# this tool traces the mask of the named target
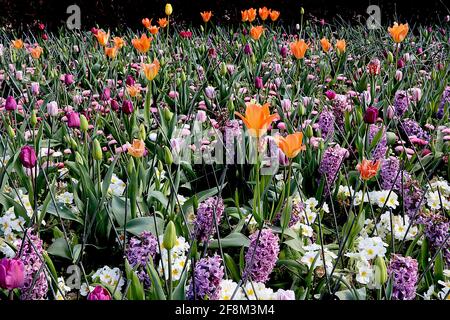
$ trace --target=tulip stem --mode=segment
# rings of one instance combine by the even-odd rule
[[[171,250],[168,249],[167,251],[168,253],[168,282],[169,300],[172,300],[172,267],[171,254]]]

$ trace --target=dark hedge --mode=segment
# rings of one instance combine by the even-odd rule
[[[327,0],[269,0],[263,1],[249,0],[245,1],[225,0],[210,1],[204,0],[187,1],[177,0],[172,0],[176,21],[197,24],[201,22],[199,12],[205,10],[211,10],[215,13],[214,22],[219,23],[234,23],[239,22],[240,10],[252,6],[256,8],[265,5],[270,8],[280,10],[283,23],[292,24],[298,23],[300,7],[304,7],[307,16],[313,15],[318,18],[330,19],[339,15],[345,19],[351,21],[367,17],[366,9],[369,4],[375,4],[380,6],[382,14],[383,24],[388,23],[396,19],[413,23],[418,22],[431,24],[441,19],[449,13],[443,1],[423,1],[415,3],[409,0],[384,1],[352,0],[348,1],[338,0],[333,1]],[[164,6],[167,1],[155,0],[69,0],[0,0],[0,21],[1,25],[15,28],[39,21],[44,22],[49,29],[63,26],[68,16],[65,9],[72,4],[77,4],[81,7],[82,28],[88,29],[96,24],[106,27],[120,27],[125,25],[131,27],[138,27],[142,17],[157,18],[163,15]]]

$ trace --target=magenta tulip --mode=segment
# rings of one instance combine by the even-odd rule
[[[69,129],[70,128],[79,128],[80,126],[80,118],[78,113],[72,111],[67,114],[67,117],[68,121],[67,121]]]
[[[5,103],[5,109],[8,111],[13,111],[17,109],[17,103],[13,96],[8,96]]]
[[[23,148],[22,146],[19,156],[19,158],[21,162],[24,167],[30,169],[35,167],[37,162],[37,159],[35,151],[33,147],[29,146],[24,146]]]
[[[25,278],[24,265],[22,261],[18,259],[12,259],[4,258],[0,260],[0,287],[4,289],[11,290],[17,288],[21,288],[24,284]]]
[[[87,299],[90,300],[111,300],[111,297],[109,293],[106,289],[101,286],[96,286],[93,291],[90,292]]]
[[[376,121],[378,117],[378,109],[374,107],[368,107],[366,110],[366,111],[363,118],[364,122],[370,124],[374,124]]]

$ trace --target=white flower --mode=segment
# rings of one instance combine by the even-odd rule
[[[358,275],[357,273],[356,277],[356,281],[357,281],[362,284],[368,284],[372,281],[374,274],[374,270],[367,262],[363,261],[359,261],[357,264]]]
[[[246,293],[249,300],[274,300],[275,296],[273,290],[270,288],[266,288],[264,284],[262,283],[251,282],[247,282],[247,283],[244,288]]]
[[[360,240],[358,244],[358,250],[361,254],[362,258],[365,260],[369,260],[373,259],[378,256],[383,257],[385,257],[384,256],[386,252],[386,248],[388,245],[382,241],[383,240],[379,237],[369,237],[361,239]]]
[[[96,288],[92,286],[88,286],[87,283],[83,283],[80,288],[80,293],[82,296],[86,296],[92,291]]]
[[[56,289],[55,299],[58,300],[65,300],[65,294],[71,290],[71,288],[67,286],[66,285],[63,277],[58,277],[58,289]]]
[[[104,266],[104,267],[99,269],[93,274],[92,278],[94,282],[97,277],[101,283],[105,285],[109,286],[119,291],[120,291],[125,282],[121,272],[119,268],[116,268],[118,267],[112,269],[108,266]]]
[[[219,300],[230,300],[234,293],[236,289],[237,285],[237,283],[231,280],[222,280],[220,284],[221,289],[220,296]],[[233,300],[241,300],[244,298],[244,294],[242,290],[242,288],[239,288],[233,298]]]

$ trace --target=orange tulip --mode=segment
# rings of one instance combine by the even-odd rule
[[[407,23],[405,24],[401,24],[399,25],[395,22],[393,26],[388,28],[388,32],[389,32],[394,41],[394,42],[398,43],[402,42],[405,38],[409,30],[409,27]]]
[[[118,47],[116,46],[112,47],[105,47],[105,52],[106,56],[110,58],[110,59],[114,59],[116,56],[118,51]]]
[[[243,10],[245,11],[241,11],[241,16],[242,22],[244,22],[248,21],[248,10]]]
[[[320,40],[322,48],[324,52],[329,52],[332,47],[332,46],[328,39],[324,38],[323,38]]]
[[[143,140],[138,139],[134,139],[133,142],[133,144],[128,147],[128,154],[136,158],[139,158],[143,156],[145,152],[145,144]]]
[[[39,59],[42,53],[43,53],[43,49],[38,44],[36,47],[29,49],[31,56],[35,59]]]
[[[244,123],[249,131],[250,135],[255,137],[259,137],[265,134],[270,123],[275,120],[279,119],[279,115],[277,113],[270,115],[269,107],[270,103],[267,103],[262,106],[259,104],[249,102],[246,105],[245,117],[241,114],[239,112],[235,112],[236,115],[241,118]]]
[[[143,20],[142,18],[142,23],[144,27],[148,29],[151,25],[151,23],[152,19],[144,18]]]
[[[127,90],[128,94],[132,97],[136,97],[140,95],[140,87],[136,85],[132,85],[134,86],[127,86]]]
[[[302,151],[306,150],[306,146],[302,144],[303,137],[303,133],[302,132],[298,132],[296,133],[287,135],[286,137],[278,136],[275,139],[275,141],[278,146],[288,158],[294,158],[298,155],[300,151]]]
[[[290,48],[292,53],[295,57],[297,59],[303,59],[308,48],[309,48],[309,44],[306,44],[304,40],[303,39],[292,42],[290,45]]]
[[[260,18],[264,21],[269,17],[270,12],[267,7],[262,7],[264,8],[259,8],[259,14]]]
[[[251,38],[255,40],[259,40],[264,30],[263,26],[255,26],[251,28],[250,33]]]
[[[346,41],[343,39],[337,41],[335,46],[338,53],[341,54],[345,53],[346,49]]]
[[[160,28],[164,28],[167,27],[168,23],[167,19],[165,18],[159,18],[161,19],[157,19],[159,20],[157,21],[160,27]]]
[[[380,165],[380,160],[376,161],[372,161],[364,159],[363,159],[361,163],[357,165],[356,169],[360,172],[361,179],[366,180],[368,180],[376,176],[378,170]]]
[[[205,12],[201,12],[200,14],[202,18],[203,22],[207,23],[211,18],[212,14],[212,12],[211,11],[203,11]]]
[[[14,48],[19,49],[23,48],[24,45],[22,40],[21,39],[17,39],[12,41],[12,46],[13,44]]]
[[[256,15],[257,13],[256,9],[252,8],[248,9],[248,21],[251,22],[252,22],[256,19]]]
[[[153,35],[156,35],[159,31],[159,27],[153,25],[151,26],[148,28],[147,28],[149,32]]]
[[[280,12],[275,10],[270,10],[270,17],[272,21],[276,21],[279,17],[280,16]]]
[[[141,53],[146,53],[150,48],[152,38],[147,37],[147,35],[142,33],[141,38],[138,38],[132,39],[132,43],[135,49],[136,49]]]
[[[117,47],[119,49],[123,47],[124,45],[125,47],[125,40],[124,42],[123,38],[119,37],[115,37],[113,38],[114,46]]]
[[[156,59],[154,59],[153,63],[147,64],[142,63],[142,68],[145,75],[148,80],[151,81],[156,77],[158,73],[160,68],[160,64],[158,60]]]
[[[107,33],[101,30],[99,30],[95,35],[98,41],[101,46],[106,46],[107,43],[109,39],[110,34],[108,30],[108,33]]]

